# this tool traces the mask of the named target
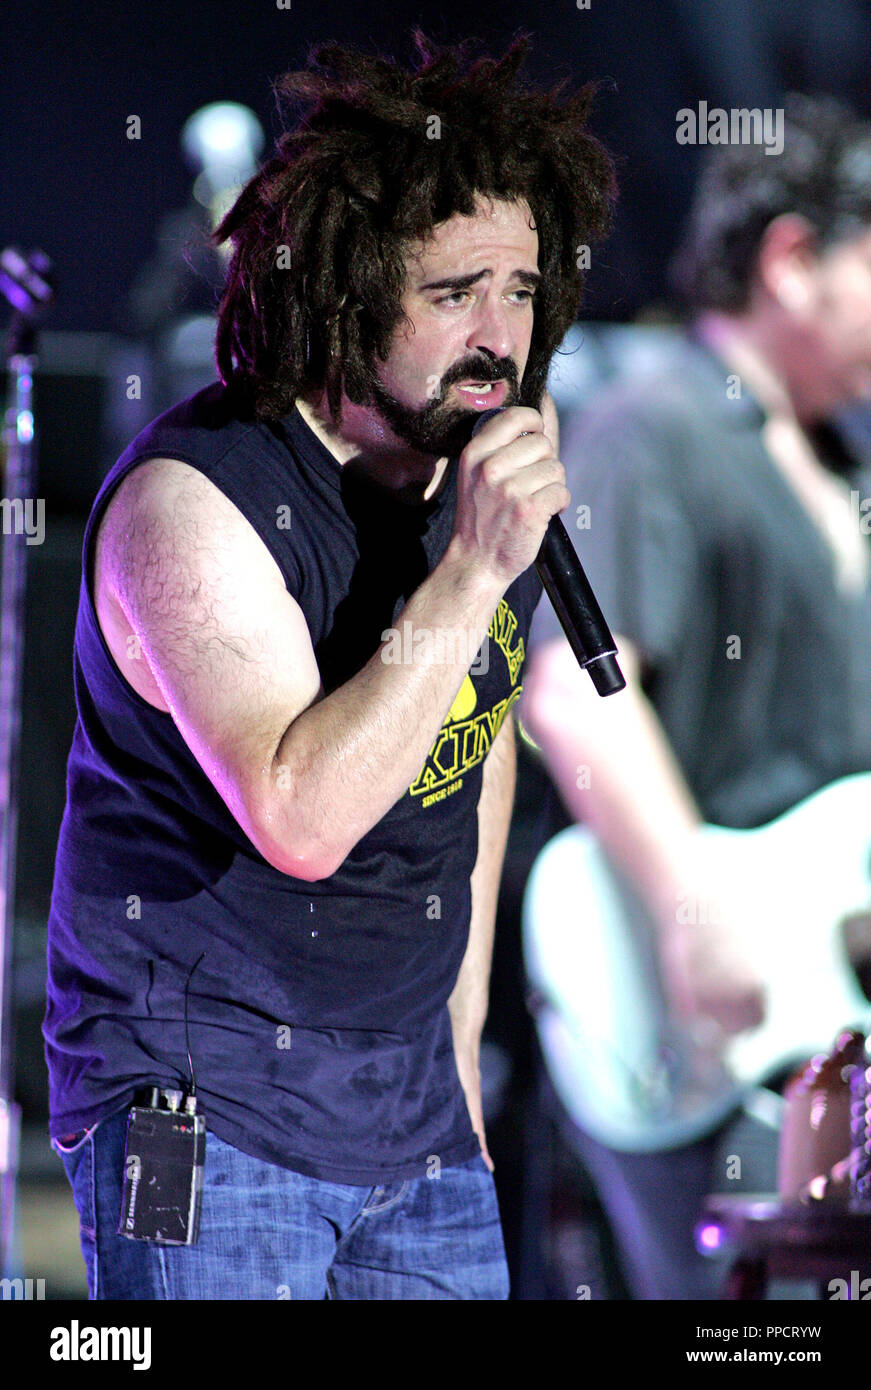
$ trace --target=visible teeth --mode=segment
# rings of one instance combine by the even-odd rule
[[[462,386],[460,389],[467,391],[471,391],[477,394],[484,392],[489,392],[492,388],[492,383],[488,383],[477,386]]]

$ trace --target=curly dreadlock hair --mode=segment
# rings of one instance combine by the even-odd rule
[[[413,35],[422,62],[411,72],[388,60],[329,43],[308,54],[309,71],[288,72],[273,84],[277,96],[294,100],[299,112],[296,126],[279,137],[275,154],[246,186],[213,235],[218,244],[232,237],[233,252],[220,307],[215,353],[221,380],[239,389],[258,418],[280,419],[304,391],[325,389],[332,416],[340,423],[342,391],[355,403],[368,403],[375,356],[385,361],[394,332],[402,320],[407,251],[454,214],[474,215],[476,195],[528,203],[538,233],[541,282],[520,402],[538,403],[552,355],[577,315],[583,281],[578,251],[609,230],[615,193],[613,165],[607,152],[585,129],[594,87],[563,98],[567,78],[549,93],[522,88],[516,77],[529,47],[528,35],[518,36],[501,59],[469,60],[467,44],[439,50],[417,29]]]

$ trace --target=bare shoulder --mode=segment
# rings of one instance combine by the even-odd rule
[[[123,675],[149,702],[162,709],[173,708],[168,683],[218,670],[220,652],[235,654],[245,666],[255,654],[262,656],[264,627],[292,618],[297,637],[308,650],[308,636],[276,561],[250,522],[218,487],[194,466],[173,458],[151,458],[134,467],[117,486],[101,519],[95,546],[93,582],[96,612],[105,638]],[[131,641],[136,659],[127,656]]]
[[[186,629],[207,623],[209,616],[209,597],[221,589],[225,605],[230,598],[265,592],[286,593],[283,576],[267,545],[241,511],[214,483],[192,465],[170,458],[152,458],[135,467],[120,483],[102,518],[95,548],[95,583],[129,614],[134,610],[157,617],[170,624],[174,615],[183,613]]]
[[[256,537],[253,529],[227,496],[198,469],[180,460],[158,457],[144,460],[128,473],[115,490],[100,521],[95,547],[95,566],[100,575],[101,587],[107,587],[119,599],[133,581],[138,587],[144,582],[167,582],[169,577],[163,570],[162,563],[190,548],[216,548],[223,543]]]
[[[159,495],[161,488],[168,497],[176,482],[180,485],[188,481],[186,475],[197,472],[176,459],[147,459],[132,469],[113,492],[99,521],[93,548],[89,578],[97,621],[118,671],[139,695],[155,708],[168,714],[169,708],[149,665],[140,652],[138,637],[119,599],[119,590],[129,588],[135,567],[132,549],[137,505],[150,490]],[[131,660],[131,652],[139,659]]]

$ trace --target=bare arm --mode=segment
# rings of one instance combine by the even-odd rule
[[[471,880],[472,906],[468,945],[454,990],[449,1001],[455,1057],[473,1125],[481,1142],[482,1152],[492,1171],[493,1164],[487,1149],[484,1131],[479,1060],[481,1038],[488,1011],[490,973],[499,887],[513,805],[516,775],[516,745],[513,719],[508,715],[484,763],[482,788],[478,809],[478,853]]]
[[[677,887],[683,885],[702,821],[700,815],[654,711],[641,691],[639,653],[626,638],[616,637],[627,689],[609,698],[600,698],[563,638],[543,644],[532,653],[524,691],[524,717],[533,736],[540,745],[565,804],[576,820],[589,824],[616,864],[635,881],[661,921],[673,917]]]
[[[383,661],[381,648],[354,678],[324,699],[307,625],[265,545],[236,507],[196,469],[173,459],[154,459],[136,467],[117,490],[107,545],[115,598],[140,641],[142,652],[181,734],[246,834],[268,861],[283,872],[305,879],[326,878],[413,782],[468,669],[465,640],[446,644],[449,658],[432,643],[414,646],[415,661],[399,665]],[[446,554],[403,609],[400,621],[420,630],[484,635],[499,599],[511,580],[532,562],[550,515],[568,502],[562,471],[534,410],[515,408],[488,422],[461,456],[456,526]]]
[[[757,978],[733,949],[728,930],[729,906],[716,910],[728,895],[728,887],[716,879],[699,835],[701,817],[656,714],[640,687],[640,657],[630,641],[616,637],[627,689],[605,700],[598,696],[562,638],[542,645],[532,654],[524,692],[524,716],[571,814],[591,827],[615,863],[636,886],[658,926],[660,950],[675,1008],[681,1013],[708,1012],[733,1032],[761,1021],[762,997]],[[693,900],[705,900],[704,926],[677,908]]]

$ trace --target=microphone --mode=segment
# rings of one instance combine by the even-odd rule
[[[536,569],[573,652],[581,667],[588,672],[599,695],[606,696],[625,688],[626,683],[616,659],[616,645],[561,518],[555,514],[550,519],[535,565]],[[496,407],[480,412],[468,437],[473,438],[486,421],[503,411],[506,407]]]

